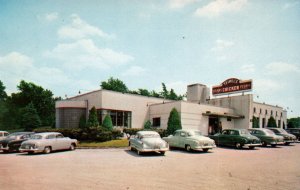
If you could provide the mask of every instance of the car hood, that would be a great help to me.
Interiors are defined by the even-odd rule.
[[[11,142],[16,140],[12,138],[6,138],[2,140],[1,139],[0,144],[6,145]]]

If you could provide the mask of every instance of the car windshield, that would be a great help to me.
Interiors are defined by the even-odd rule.
[[[287,134],[289,134],[283,129],[277,129],[280,133]]]
[[[20,134],[18,133],[13,133],[8,136],[7,137],[11,139],[17,139]]]
[[[31,139],[40,139],[44,138],[40,135],[35,135],[31,136]]]
[[[249,131],[245,129],[244,130],[240,130],[240,134],[243,135],[250,135]]]
[[[189,133],[188,131],[188,136],[202,136],[201,132],[199,131],[190,131]]]
[[[140,137],[143,138],[160,138],[159,134],[144,134]]]
[[[271,130],[265,129],[264,132],[269,135],[275,135],[275,133]]]

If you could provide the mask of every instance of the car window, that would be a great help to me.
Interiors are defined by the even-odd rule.
[[[55,135],[53,134],[49,135],[45,138],[48,139],[55,139]]]
[[[224,135],[228,135],[229,133],[229,131],[227,130],[225,130],[221,133]]]
[[[2,133],[0,133],[0,137],[4,136],[4,134]]]
[[[174,136],[180,136],[180,132],[178,131],[176,132],[175,132]]]
[[[232,135],[239,135],[238,131],[231,130],[229,134]]]
[[[4,136],[8,136],[10,134],[8,133],[4,133]]]
[[[42,139],[42,136],[40,135],[33,135],[32,134],[31,139]]]
[[[57,134],[56,137],[57,138],[63,138],[65,137],[61,134]]]
[[[186,133],[185,132],[181,132],[180,135],[182,137],[186,137]]]

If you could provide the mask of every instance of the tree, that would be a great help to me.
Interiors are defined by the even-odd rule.
[[[92,107],[90,111],[89,109],[89,116],[88,121],[87,123],[88,127],[95,127],[99,126],[99,124],[97,116],[97,112],[95,107]]]
[[[138,94],[141,95],[146,96],[150,96],[150,92],[146,89],[138,89]]]
[[[254,116],[253,115],[252,124],[252,128],[259,128],[259,118]]]
[[[113,129],[112,119],[111,119],[110,115],[106,115],[103,121],[102,126],[104,128],[110,131],[114,130]]]
[[[160,98],[160,94],[153,90],[150,92],[150,96],[153,97],[155,97]]]
[[[287,120],[288,124],[287,125],[288,128],[300,128],[300,117],[296,117],[298,118],[291,118]]]
[[[5,87],[0,79],[0,102],[4,101],[7,97],[7,95],[5,91]]]
[[[168,120],[168,124],[167,129],[168,134],[172,134],[177,130],[182,129],[181,121],[178,111],[177,112],[176,108],[173,108],[170,113]]]
[[[42,87],[30,82],[25,82],[23,79],[17,87],[19,91],[18,93],[12,93],[10,103],[14,105],[17,109],[23,108],[29,104],[29,102],[33,104],[41,120],[42,124],[43,125],[48,126],[52,126],[55,121],[55,99],[53,98],[53,94],[50,90],[46,90],[42,88]]]
[[[267,126],[268,127],[273,127],[277,128],[276,120],[275,120],[273,116],[271,116],[268,121]]]
[[[144,129],[151,129],[152,125],[150,121],[151,120],[147,120],[144,125]]]
[[[87,127],[86,116],[85,115],[81,115],[79,122],[79,128],[83,129]]]
[[[22,116],[23,114],[22,121],[22,125],[25,129],[27,131],[32,131],[32,130],[41,126],[41,122],[38,114],[37,111],[34,106],[33,103],[29,103],[22,111]]]
[[[101,85],[100,85],[102,89],[110,90],[119,92],[126,93],[129,91],[127,87],[124,82],[118,79],[114,79],[113,77],[110,77],[107,82],[105,81],[101,82]]]
[[[161,96],[166,99],[168,99],[169,93],[167,89],[165,84],[163,82],[162,84],[162,92],[160,92]]]

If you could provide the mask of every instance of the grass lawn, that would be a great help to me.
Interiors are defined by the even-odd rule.
[[[128,140],[126,139],[122,139],[118,140],[114,140],[103,142],[80,142],[78,145],[78,147],[84,147],[97,148],[95,147],[100,148],[115,148],[128,147]]]

